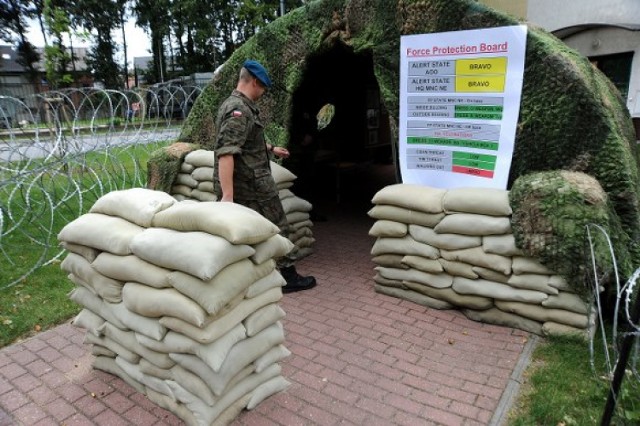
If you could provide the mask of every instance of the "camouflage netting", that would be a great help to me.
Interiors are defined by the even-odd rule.
[[[543,30],[529,26],[521,110],[509,183],[518,195],[539,180],[550,190],[539,196],[514,195],[514,232],[525,249],[540,254],[546,263],[571,265],[586,264],[580,228],[566,233],[565,228],[582,225],[587,217],[610,229],[612,223],[616,253],[622,260],[622,274],[627,277],[633,264],[639,265],[638,170],[632,123],[622,99],[610,82],[583,57]],[[245,58],[257,59],[265,65],[278,87],[268,93],[259,103],[267,123],[266,134],[272,143],[288,146],[293,94],[300,84],[310,59],[342,43],[356,54],[366,53],[372,56],[374,72],[384,105],[391,115],[392,140],[397,140],[399,85],[399,47],[401,35],[485,28],[518,24],[515,19],[487,8],[472,0],[314,0],[270,24],[236,51],[228,61],[216,80],[209,85],[198,99],[183,128],[180,140],[211,148],[213,140],[215,110],[235,86],[239,69]],[[555,173],[527,176],[534,172],[560,170],[581,172],[594,177],[607,195],[607,202],[594,205],[585,202],[578,208],[554,209],[547,206],[579,202],[579,195],[549,201],[568,184]],[[570,269],[565,269],[566,277],[574,282],[582,277]],[[554,236],[540,240],[539,235]]]

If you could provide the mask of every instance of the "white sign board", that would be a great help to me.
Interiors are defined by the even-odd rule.
[[[521,97],[527,29],[525,25],[495,28],[405,36],[401,37],[399,158],[403,183],[411,183],[443,188],[466,187],[480,187],[506,189],[513,150]]]

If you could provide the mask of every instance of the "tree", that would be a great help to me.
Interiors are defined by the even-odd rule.
[[[0,31],[0,38],[5,41],[11,43],[15,42],[14,36],[17,36],[16,50],[18,54],[18,58],[16,62],[23,66],[27,71],[29,81],[36,82],[38,73],[35,66],[39,59],[39,55],[33,45],[27,40],[25,35],[27,27],[25,20],[35,16],[35,10],[29,7],[29,3],[16,0],[10,0],[0,3],[0,22],[2,25]]]
[[[67,52],[63,42],[63,35],[70,32],[70,21],[68,12],[65,8],[66,4],[64,0],[44,0],[43,14],[46,27],[53,40],[53,44],[45,46],[45,69],[48,83],[51,88],[65,87],[73,82],[73,78],[68,72],[67,67],[71,59],[71,55]]]
[[[93,73],[95,79],[104,83],[106,88],[122,88],[121,71],[114,58],[116,48],[111,34],[117,24],[122,25],[122,13],[123,2],[116,0],[75,0],[73,7],[74,22],[92,33],[94,42],[87,57],[87,64]]]

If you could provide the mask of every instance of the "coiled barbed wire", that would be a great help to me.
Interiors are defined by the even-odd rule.
[[[149,89],[120,91],[91,88],[74,88],[47,92],[22,99],[0,95],[0,272],[0,291],[24,280],[38,269],[60,258],[63,253],[56,236],[62,227],[87,211],[98,198],[110,191],[146,185],[146,157],[160,145],[173,140],[178,136],[182,120],[186,118],[202,88],[198,86],[168,84]]]

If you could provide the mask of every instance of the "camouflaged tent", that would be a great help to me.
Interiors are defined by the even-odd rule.
[[[639,265],[638,168],[633,126],[622,99],[609,80],[580,55],[546,32],[529,24],[522,101],[509,182],[513,211],[513,226],[519,246],[567,278],[578,289],[583,286],[588,261],[584,244],[584,224],[594,221],[605,227],[611,235],[623,278]],[[399,103],[399,51],[401,35],[485,28],[518,24],[517,20],[470,0],[318,0],[311,1],[265,27],[236,51],[198,99],[184,125],[179,141],[211,148],[214,132],[214,119],[217,108],[235,86],[239,69],[244,59],[251,58],[264,63],[276,85],[259,103],[267,124],[266,133],[272,142],[295,149],[290,141],[301,99],[313,91],[348,92],[351,97],[360,98],[365,95],[356,84],[360,79],[372,79],[379,90],[382,107],[388,112],[389,140],[396,144]],[[597,257],[601,270],[610,270],[606,245],[600,240]],[[166,171],[176,167],[173,158],[159,152],[154,161],[167,164]],[[602,186],[606,197],[589,196],[599,190],[588,185]],[[562,170],[580,172],[596,178],[579,180],[580,173],[558,173]]]

